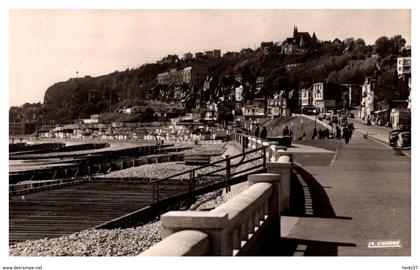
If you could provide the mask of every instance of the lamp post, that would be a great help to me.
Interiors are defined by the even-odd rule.
[[[302,110],[302,92],[304,91],[300,90],[299,97],[299,102],[298,100],[300,108],[300,113],[301,129],[301,134],[303,140],[303,133],[304,133],[303,129],[303,125]]]

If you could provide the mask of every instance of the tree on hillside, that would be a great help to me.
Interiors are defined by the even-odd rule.
[[[379,55],[382,59],[383,58],[390,54],[392,47],[392,45],[388,37],[384,36],[382,36],[375,41],[375,45],[374,49],[375,53]]]
[[[154,115],[155,111],[151,108],[150,107],[146,108],[143,114],[143,121],[148,122],[152,122],[154,119]]]
[[[406,41],[401,35],[397,35],[389,39],[392,44],[392,53],[394,54],[398,54],[402,51],[400,50],[405,47]]]
[[[389,38],[385,36],[378,38],[375,43],[375,51],[379,56],[383,58],[389,55],[393,54],[395,55],[400,53],[402,48],[404,48],[406,41],[401,35],[397,35],[390,38]]]

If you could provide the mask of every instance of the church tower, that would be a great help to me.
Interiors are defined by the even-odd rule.
[[[297,42],[298,33],[298,29],[297,26],[294,26],[293,37],[296,41]]]
[[[315,32],[313,32],[312,39],[313,42],[316,43],[318,42],[318,40],[316,36]]]

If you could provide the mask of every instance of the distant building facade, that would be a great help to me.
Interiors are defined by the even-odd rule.
[[[169,72],[162,72],[164,73],[159,73],[157,76],[157,78],[158,84],[163,85],[168,85],[169,83]]]
[[[260,76],[256,78],[256,82],[255,87],[256,85],[256,91],[257,93],[261,91],[264,86],[264,77]]]
[[[240,86],[235,88],[235,102],[242,102],[243,100],[243,91],[244,93],[243,87],[241,84]]]
[[[342,93],[342,89],[340,85],[327,83],[317,83],[312,85],[313,93],[313,104],[317,109],[321,113],[325,113],[329,110],[336,110],[342,108],[342,101],[341,97]]]
[[[370,77],[366,77],[365,80],[364,84],[362,86],[362,99],[360,107],[361,108],[360,113],[360,118],[364,120],[368,120],[369,119],[371,114],[373,113],[375,108],[374,103],[375,99],[374,98],[374,92],[376,85],[376,81],[374,78]]]
[[[204,67],[195,66],[191,66],[183,69],[183,82],[187,84],[192,84],[198,86],[199,86],[203,85],[205,80],[206,80],[208,73],[208,68]]]
[[[183,56],[183,59],[184,61],[193,59],[193,54],[189,52],[187,54],[186,52]]]
[[[280,98],[275,98],[271,99],[268,99],[267,102],[267,117],[272,119],[278,117],[280,117],[282,114],[282,99]]]
[[[411,57],[398,57],[397,60],[397,70],[398,76],[401,76],[411,74]]]
[[[204,56],[205,55],[201,52],[197,52],[194,54],[195,58],[200,58]]]
[[[214,58],[220,58],[221,56],[221,50],[219,49],[215,49],[214,51],[213,49],[213,54]]]
[[[204,83],[207,77],[208,73],[208,68],[204,67],[195,66],[191,66],[185,68],[181,70],[173,69],[167,72],[159,73],[157,77],[158,84],[163,85],[180,85],[183,83],[189,84],[193,84],[201,87]]]
[[[301,94],[300,98],[301,102],[301,106],[304,106],[313,105],[313,88],[311,87],[305,89],[301,89],[300,94]]]

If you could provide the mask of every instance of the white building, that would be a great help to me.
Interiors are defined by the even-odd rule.
[[[411,57],[398,57],[397,60],[397,70],[398,76],[402,76],[406,74],[411,74]]]
[[[360,108],[361,108],[360,114],[360,118],[366,121],[374,110],[374,92],[376,80],[373,79],[369,77],[366,77],[364,84],[362,86],[362,100]]]
[[[280,98],[276,98],[272,99],[268,99],[267,102],[267,116],[272,119],[278,117],[280,117],[282,114],[282,99]]]
[[[312,91],[312,87],[305,89],[301,89],[300,94],[301,104],[302,108],[304,106],[310,105],[313,105],[313,98]]]
[[[238,102],[242,102],[243,100],[243,87],[241,84],[240,86],[235,88],[235,101]]]

